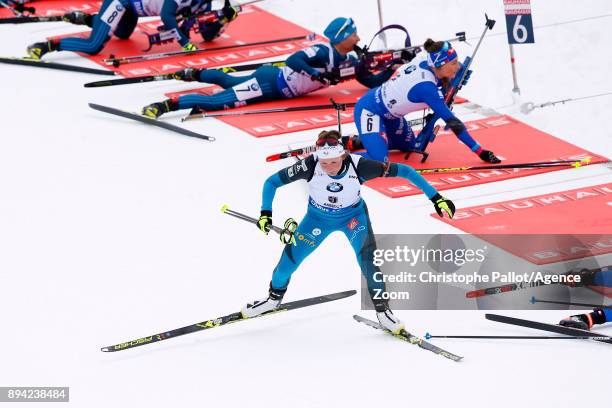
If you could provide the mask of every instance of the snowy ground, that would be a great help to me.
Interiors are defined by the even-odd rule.
[[[133,110],[162,97],[163,92],[187,86],[170,82],[86,90],[81,85],[99,77],[2,65],[0,109],[0,323],[0,385],[71,386],[71,406],[85,407],[164,406],[281,406],[304,407],[408,405],[495,407],[570,407],[601,403],[612,365],[609,345],[577,341],[438,341],[439,345],[466,357],[459,365],[359,325],[350,318],[360,309],[358,297],[193,335],[116,354],[100,353],[99,347],[232,312],[248,300],[265,295],[270,274],[282,250],[276,239],[264,239],[257,230],[218,211],[225,202],[238,211],[257,214],[263,180],[286,163],[264,164],[264,157],[294,142],[311,138],[315,132],[256,139],[214,119],[189,126],[218,138],[213,144],[118,120],[88,109],[89,101]],[[599,154],[612,157],[611,133],[608,126],[612,97],[585,100],[521,115],[512,104],[512,84],[501,1],[415,1],[383,0],[384,23],[401,23],[409,29],[416,44],[429,37],[446,38],[463,29],[473,38],[481,34],[485,11],[499,23],[483,44],[474,64],[475,73],[462,95]],[[608,1],[533,1],[536,44],[516,47],[519,81],[524,101],[543,102],[610,91],[612,3]],[[449,191],[447,195],[460,207],[609,182],[609,167],[601,165]],[[333,235],[295,274],[287,300],[359,287],[359,272],[352,251],[341,235]],[[333,16],[353,16],[365,41],[378,29],[375,0],[328,1],[269,0],[261,7],[320,33]],[[432,207],[423,196],[392,200],[364,188],[375,230],[380,233],[458,232],[429,216]],[[488,322],[480,311],[401,311],[397,313],[415,334],[536,334],[528,330]],[[24,55],[26,45],[45,36],[75,30],[67,25],[0,26],[0,55]],[[294,184],[278,192],[275,203],[275,220],[303,216],[306,203],[304,186]],[[565,315],[563,311],[517,312],[505,313],[553,323]],[[462,59],[471,49],[468,44],[457,45]]]

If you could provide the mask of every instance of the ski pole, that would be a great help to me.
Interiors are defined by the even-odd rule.
[[[210,113],[202,112],[192,113],[182,119],[182,121],[186,121],[199,118],[214,117],[238,116],[253,114],[281,113],[286,112],[307,111],[314,110],[335,109],[335,104],[323,104],[321,105],[311,105],[291,107],[286,107],[263,109],[240,111],[233,111]],[[345,107],[354,107],[357,103],[346,103],[341,105]]]
[[[577,168],[590,163],[590,157],[579,160],[563,160],[543,162],[534,162],[510,164],[496,165],[470,166],[459,167],[437,168],[415,169],[418,173],[425,174],[430,173],[451,172],[472,171],[476,170],[499,169],[526,168],[569,167]]]
[[[465,339],[527,339],[525,340],[534,339],[543,339],[552,340],[559,339],[563,340],[570,339],[593,340],[612,340],[612,337],[608,336],[595,337],[585,336],[504,336],[482,335],[432,335],[429,333],[425,333],[425,339],[438,338]]]
[[[207,52],[248,47],[260,45],[271,44],[281,42],[304,40],[313,41],[316,37],[316,33],[311,33],[306,35],[278,39],[233,45],[208,48],[191,51],[176,51],[163,53],[131,56],[117,58],[113,55],[103,60],[105,64],[117,67],[122,64],[152,60],[176,56],[193,55],[199,54]]]
[[[285,222],[283,228],[273,225],[269,228],[273,231],[277,233],[281,236],[281,241],[286,244],[291,242],[298,225],[296,221],[292,218],[288,218]],[[222,205],[221,212],[243,220],[253,224],[257,225],[259,220],[257,219],[241,213],[230,209],[228,205]]]
[[[560,282],[551,282],[547,283],[543,280],[536,280],[532,281],[527,281],[507,284],[495,287],[484,288],[466,292],[466,298],[473,298],[504,293],[507,292],[554,284],[563,284]],[[600,268],[579,270],[572,270],[562,273],[562,275],[571,276],[580,276],[581,278],[585,276],[584,272],[591,274],[605,270],[610,267],[608,266]]]
[[[485,27],[481,35],[472,55],[466,58],[462,67],[457,75],[453,80],[444,98],[447,105],[451,110],[454,103],[454,98],[462,87],[465,80],[469,72],[469,69],[482,42],[488,30],[492,30],[495,24],[495,20],[489,19],[485,12]],[[425,162],[428,157],[426,150],[428,144],[434,141],[438,130],[433,128],[439,116],[431,113],[423,129],[417,138],[414,149],[406,154],[406,159],[411,152],[422,154],[422,158],[421,162]]]
[[[559,301],[546,300],[538,299],[534,296],[531,297],[530,303],[534,304],[537,303],[544,303],[564,305],[575,306],[582,306],[595,308],[599,308],[612,309],[612,305],[599,305],[584,303],[571,302]]]

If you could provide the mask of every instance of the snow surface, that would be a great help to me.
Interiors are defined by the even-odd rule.
[[[457,364],[355,323],[350,316],[361,311],[358,297],[200,333],[118,353],[102,353],[98,348],[236,311],[244,302],[263,296],[282,248],[275,238],[264,239],[256,229],[219,212],[222,203],[248,214],[257,214],[263,179],[288,163],[264,164],[264,156],[283,149],[290,143],[311,139],[314,131],[257,139],[215,120],[195,121],[187,127],[218,137],[216,143],[207,143],[122,120],[88,109],[87,101],[133,110],[162,98],[164,92],[193,86],[170,82],[96,89],[83,89],[82,83],[99,79],[95,76],[1,65],[0,200],[0,385],[71,386],[71,407],[201,406],[295,407],[368,406],[575,407],[604,402],[612,365],[609,345],[578,341],[436,341],[439,345],[466,357]],[[609,124],[612,96],[584,100],[521,114],[511,95],[512,86],[502,1],[415,1],[383,0],[384,23],[401,23],[410,30],[414,43],[451,36],[465,29],[472,43],[456,45],[462,58],[470,52],[482,30],[485,11],[499,22],[476,56],[473,76],[462,95],[585,148],[612,158]],[[532,1],[536,44],[515,47],[523,101],[543,102],[610,91],[612,8],[611,1]],[[446,195],[461,207],[610,182],[610,170],[606,164],[448,191]],[[360,276],[353,252],[338,233],[308,259],[294,276],[287,301],[359,287]],[[353,16],[365,42],[378,28],[375,0],[267,0],[261,7],[319,33],[333,16]],[[431,206],[423,196],[391,200],[367,188],[363,192],[377,233],[453,233],[457,230],[430,217]],[[414,334],[545,334],[484,320],[482,311],[397,311]],[[73,31],[73,26],[52,23],[0,27],[0,55],[24,55],[26,45],[49,35]],[[275,201],[275,221],[291,216],[299,220],[306,208],[304,186],[296,184],[280,190]],[[504,312],[509,315],[553,322],[566,315],[564,311]],[[52,59],[90,66],[88,62],[64,52]],[[360,313],[374,319],[373,311]],[[599,18],[560,24],[589,17]]]

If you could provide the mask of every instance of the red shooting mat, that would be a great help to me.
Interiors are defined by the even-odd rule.
[[[501,202],[459,209],[452,220],[448,218],[440,219],[435,213],[433,216],[468,233],[473,234],[503,249],[538,265],[605,254],[612,252],[612,183],[598,185]],[[524,239],[511,239],[513,235],[530,235]]]
[[[319,110],[275,113],[220,117],[215,118],[257,137],[270,136],[318,128],[337,125],[337,118],[336,111],[332,108]],[[360,84],[355,80],[350,80],[332,87],[327,88],[296,98],[279,100],[259,103],[229,110],[228,112],[234,112],[285,107],[307,106],[312,105],[331,104],[330,97],[338,103],[355,103],[368,89]],[[167,93],[166,96],[173,97],[193,93],[200,93],[204,95],[209,95],[213,92],[223,90],[215,86],[209,86],[204,88],[179,92]],[[341,123],[353,123],[353,108],[348,108],[341,113]],[[210,119],[197,119],[201,120],[212,120]]]
[[[131,77],[172,72],[188,67],[204,68],[231,65],[248,61],[290,54],[322,40],[319,36],[313,41],[303,40],[278,42],[264,45],[214,51],[188,56],[179,56],[140,62],[123,64],[116,68],[101,61],[112,54],[116,57],[122,57],[180,51],[178,42],[153,46],[148,52],[141,51],[148,48],[148,38],[143,32],[155,34],[162,21],[139,23],[129,40],[123,40],[113,37],[105,46],[100,54],[93,56],[81,54],[85,57],[125,77]],[[222,36],[209,43],[202,44],[202,39],[199,33],[191,32],[192,42],[202,49],[236,45],[285,38],[291,38],[311,34],[308,30],[265,11],[253,6],[245,6],[237,19],[230,23]],[[74,37],[88,38],[89,32],[61,36],[55,38]]]
[[[47,16],[62,15],[68,11],[79,10],[90,13],[94,13],[98,11],[102,1],[70,0],[43,0],[41,1],[33,1],[25,3],[25,6],[32,7],[36,9],[34,16]],[[3,7],[0,7],[0,18],[16,17],[10,10]]]
[[[485,148],[504,158],[504,163],[536,162],[554,160],[578,160],[587,156],[591,157],[591,163],[599,163],[608,161],[608,159],[566,142],[505,115],[501,115],[464,123],[471,135]],[[393,162],[404,163],[417,169],[424,168],[477,166],[486,165],[479,158],[457,139],[451,131],[440,131],[435,141],[428,146],[429,158],[424,164],[420,162],[421,156],[413,153],[406,161],[402,152],[392,152],[389,159]],[[444,190],[475,185],[565,169],[567,167],[556,167],[548,169],[505,169],[429,174],[424,176],[437,190]],[[394,198],[420,194],[420,190],[403,178],[379,178],[366,182],[367,186],[389,197]]]

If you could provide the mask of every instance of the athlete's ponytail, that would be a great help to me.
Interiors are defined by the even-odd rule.
[[[426,52],[431,53],[440,51],[444,45],[444,41],[434,41],[433,39],[429,38],[428,38],[423,45]]]

